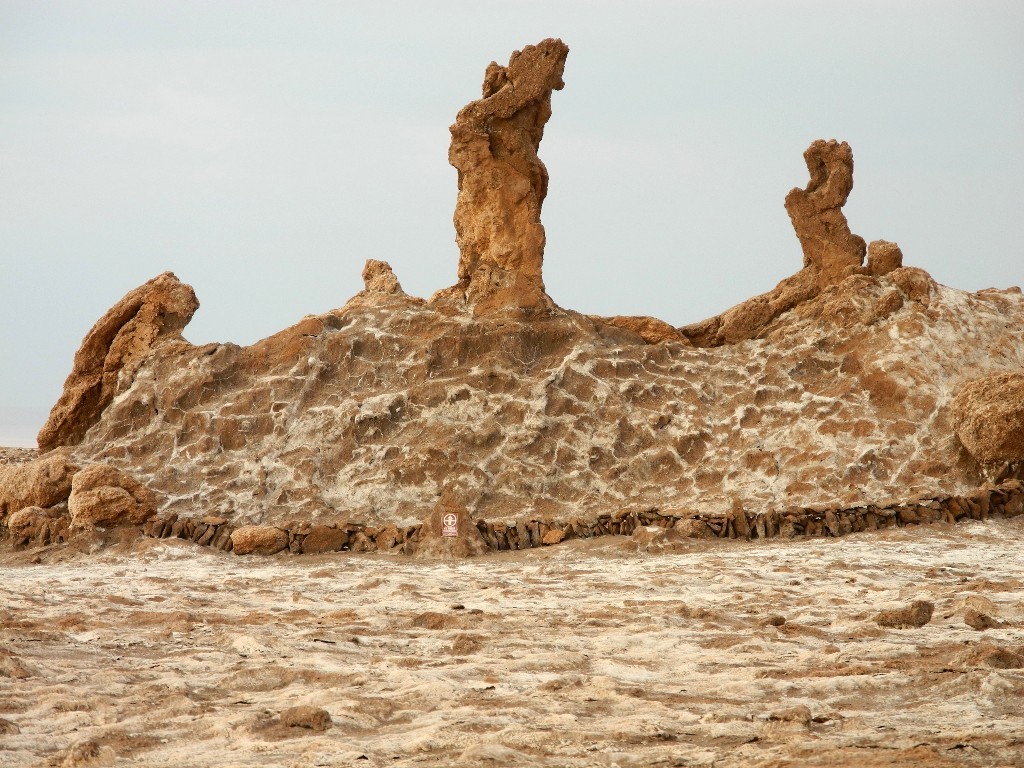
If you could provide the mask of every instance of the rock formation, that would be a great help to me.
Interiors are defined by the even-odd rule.
[[[813,269],[820,286],[833,284],[858,271],[863,262],[866,248],[864,239],[851,233],[842,208],[846,203],[853,186],[853,160],[852,151],[846,142],[817,140],[812,143],[803,154],[811,179],[805,189],[794,188],[786,197],[785,204],[804,253],[804,267]]]
[[[678,330],[697,346],[715,346],[734,343],[757,337],[771,321],[803,302],[816,297],[823,289],[840,283],[852,275],[864,273],[865,242],[862,238],[851,233],[842,209],[853,187],[853,157],[849,145],[844,142],[817,140],[803,154],[811,178],[805,189],[795,188],[786,196],[785,205],[803,251],[803,269],[782,281],[772,291],[752,298],[713,318]],[[873,274],[886,274],[902,263],[902,255],[895,243],[877,240]]]
[[[1020,484],[972,496],[993,461],[1021,461],[1019,373],[1024,369],[1024,298],[1018,288],[967,293],[936,284],[923,270],[903,266],[898,245],[875,240],[863,266],[864,242],[850,232],[841,211],[852,184],[852,157],[846,144],[815,142],[806,154],[811,183],[786,198],[804,254],[804,268],[772,290],[698,325],[679,330],[648,317],[595,318],[553,306],[540,279],[544,235],[539,216],[548,177],[535,153],[565,61],[566,47],[553,39],[513,55],[508,67],[489,67],[482,99],[464,108],[452,130],[452,162],[461,172],[456,224],[461,251],[458,285],[426,301],[405,294],[388,264],[370,259],[363,270],[365,289],[339,309],[313,316],[250,346],[186,343],[179,334],[198,304],[191,289],[168,273],[127,294],[86,336],[62,396],[40,436],[41,456],[28,465],[0,467],[0,526],[13,519],[20,538],[62,539],[70,519],[93,526],[142,521],[148,536],[180,538],[234,552],[402,551],[429,556],[548,545],[569,537],[632,533],[638,526],[665,525],[695,536],[833,535],[896,524],[1024,512]],[[448,513],[457,515],[458,537],[443,537],[438,526]]]
[[[438,301],[453,300],[464,303],[479,315],[509,308],[535,311],[553,306],[545,293],[541,270],[546,237],[539,217],[548,186],[548,172],[537,154],[546,124],[551,115],[551,92],[563,88],[562,74],[569,48],[558,39],[548,39],[513,53],[506,68],[492,61],[485,73],[481,98],[463,107],[451,128],[450,162],[458,171],[458,198],[454,218],[457,242],[460,250],[457,285],[437,296]]]
[[[1001,477],[1024,468],[1024,371],[999,374],[969,382],[960,389],[953,402],[952,409],[953,426],[959,439],[969,453],[991,473]]]
[[[72,526],[78,528],[90,528],[98,526],[115,526],[140,525],[156,512],[156,501],[151,491],[124,472],[102,464],[93,464],[75,474],[72,482],[68,505]]]
[[[198,308],[198,302],[190,286],[183,284],[171,272],[166,272],[129,293],[103,316],[88,333],[75,356],[72,370],[65,383],[63,392],[38,436],[39,450],[46,451],[59,446],[77,444],[115,396],[128,389],[140,364],[162,341],[180,339],[180,333]]]

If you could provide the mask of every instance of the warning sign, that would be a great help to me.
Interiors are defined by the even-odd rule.
[[[458,537],[458,516],[454,513],[445,513],[442,518],[442,537]]]

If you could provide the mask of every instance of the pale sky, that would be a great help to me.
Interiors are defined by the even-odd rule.
[[[360,271],[367,257],[390,261],[407,292],[426,297],[455,281],[457,254],[452,223],[457,173],[447,164],[448,128],[461,105],[478,97],[486,64],[545,37],[560,37],[570,46],[563,91],[557,93],[540,152],[552,178],[542,217],[549,237],[544,268],[548,292],[560,305],[589,313],[654,315],[678,326],[705,318],[772,286],[801,266],[801,251],[782,204],[787,190],[808,182],[801,152],[816,138],[846,140],[855,152],[855,185],[846,213],[854,233],[899,242],[908,264],[925,268],[941,283],[970,290],[1024,284],[1022,184],[1024,173],[1024,2],[791,1],[787,2],[479,2],[53,2],[0,0],[0,444],[30,444],[60,391],[81,338],[125,292],[168,269],[194,287],[202,306],[184,333],[190,341],[251,343],[311,315],[340,306],[361,288]]]

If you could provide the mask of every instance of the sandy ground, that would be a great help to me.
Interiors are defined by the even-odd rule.
[[[395,766],[472,765],[623,766],[1024,766],[1024,518],[1017,520],[915,528],[838,539],[760,543],[700,541],[669,555],[639,552],[622,536],[454,563],[423,563],[386,555],[236,557],[181,542],[149,540],[108,547],[90,555],[63,550],[4,554],[0,560],[0,766],[119,765],[146,766]],[[920,598],[935,602],[932,621],[919,629],[884,629],[873,621],[876,612]],[[326,731],[284,726],[277,716],[297,704],[325,708],[334,724]],[[979,632],[963,622],[969,606],[993,616],[1001,625]]]

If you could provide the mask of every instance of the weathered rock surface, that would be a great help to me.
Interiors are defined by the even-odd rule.
[[[27,507],[47,508],[66,501],[71,492],[72,479],[80,466],[71,457],[68,449],[60,449],[29,462],[0,467],[0,524],[10,515]]]
[[[282,551],[288,547],[289,539],[287,531],[273,526],[259,525],[241,526],[230,534],[233,545],[233,552],[238,555],[254,554],[263,555],[271,555]]]
[[[919,628],[925,625],[931,620],[935,605],[929,601],[919,600],[903,607],[880,611],[875,618],[876,623],[881,627],[902,629],[909,628]]]
[[[88,528],[98,526],[140,525],[156,511],[156,500],[153,493],[124,471],[104,464],[91,464],[74,475],[68,505],[73,528]]]
[[[902,262],[903,256],[898,244],[883,240],[875,240],[867,245],[867,269],[870,274],[881,276],[889,273],[903,266]]]
[[[978,461],[985,464],[1005,462],[1016,464],[1024,462],[1024,372],[1009,372],[983,378],[966,383],[956,395],[952,405],[953,425],[957,435],[970,454]]]
[[[183,284],[171,272],[166,272],[129,293],[103,316],[87,334],[75,356],[72,371],[65,383],[63,392],[38,436],[39,447],[43,452],[62,445],[78,444],[114,397],[129,388],[142,361],[163,341],[180,339],[180,333],[198,308],[198,302],[190,286]]]
[[[637,335],[647,343],[652,344],[667,342],[676,342],[689,345],[689,341],[678,329],[659,319],[648,316],[616,316],[606,317],[590,316],[590,319],[600,324],[606,324],[626,330]]]
[[[452,128],[449,161],[458,171],[459,191],[454,220],[460,253],[457,285],[436,295],[434,301],[463,303],[479,315],[504,309],[543,310],[554,306],[545,293],[541,271],[546,236],[539,217],[548,186],[548,172],[537,154],[545,126],[551,115],[551,92],[563,88],[562,74],[569,48],[558,39],[548,39],[513,53],[506,68],[492,61],[486,70],[481,98],[461,109]]]
[[[786,199],[804,254],[805,267],[771,291],[702,324],[677,331],[652,318],[592,318],[554,306],[543,292],[540,211],[548,178],[536,152],[568,49],[551,39],[513,56],[508,67],[489,68],[482,99],[464,108],[452,130],[452,162],[461,173],[456,225],[460,246],[459,285],[426,302],[405,294],[387,264],[371,260],[364,269],[365,290],[339,309],[313,316],[249,347],[226,344],[189,345],[178,334],[196,305],[192,291],[167,273],[127,295],[88,335],[45,435],[77,439],[68,459],[78,465],[101,463],[125,471],[159,496],[150,535],[193,539],[234,551],[429,550],[432,533],[418,527],[448,488],[461,525],[478,521],[496,549],[542,546],[555,529],[566,537],[632,533],[651,509],[696,511],[668,517],[686,536],[754,536],[820,535],[939,519],[986,518],[989,502],[961,502],[983,478],[980,466],[953,439],[953,397],[969,379],[1024,371],[1024,298],[1019,290],[966,293],[938,285],[922,270],[903,266],[896,245],[875,241],[865,267],[863,240],[850,232],[841,211],[852,184],[852,156],[846,144],[816,141],[806,153],[810,183]],[[875,502],[942,497],[950,509],[908,504]],[[998,440],[998,428],[980,420],[979,439]],[[19,504],[45,507],[51,501],[25,497]],[[222,519],[217,525],[194,522],[205,514]]]
[[[816,297],[826,288],[840,284],[849,277],[867,272],[880,276],[886,274],[902,264],[902,254],[895,243],[876,240],[874,260],[866,270],[863,266],[866,247],[863,239],[851,233],[842,209],[853,187],[853,156],[849,145],[844,142],[817,140],[803,154],[811,179],[805,189],[795,188],[785,198],[785,205],[803,251],[803,268],[792,276],[783,280],[771,291],[752,298],[715,317],[680,329],[683,335],[698,346],[717,346],[759,337],[773,320],[800,304]]]
[[[883,276],[853,275],[767,324],[756,340],[710,348],[648,343],[623,329],[614,336],[586,317],[568,311],[526,321],[455,315],[392,295],[312,317],[252,346],[168,344],[144,361],[130,388],[108,407],[71,458],[81,464],[101,462],[123,469],[161,495],[159,514],[218,514],[235,524],[282,524],[297,518],[316,524],[414,525],[449,484],[464,489],[464,506],[475,519],[498,520],[579,515],[588,519],[633,503],[728,512],[736,499],[752,509],[831,502],[847,505],[926,494],[967,492],[983,478],[952,437],[951,399],[973,377],[1024,369],[1020,330],[1024,322],[1024,301],[1016,291],[966,294],[917,278],[920,271],[902,268]],[[921,344],[925,334],[942,344]]]
[[[851,147],[845,142],[815,140],[803,154],[810,176],[810,181],[804,189],[795,188],[786,196],[785,205],[803,250],[805,266],[816,270],[819,285],[831,285],[858,271],[864,260],[866,248],[864,239],[851,233],[842,208],[845,204],[853,187],[853,157]]]

